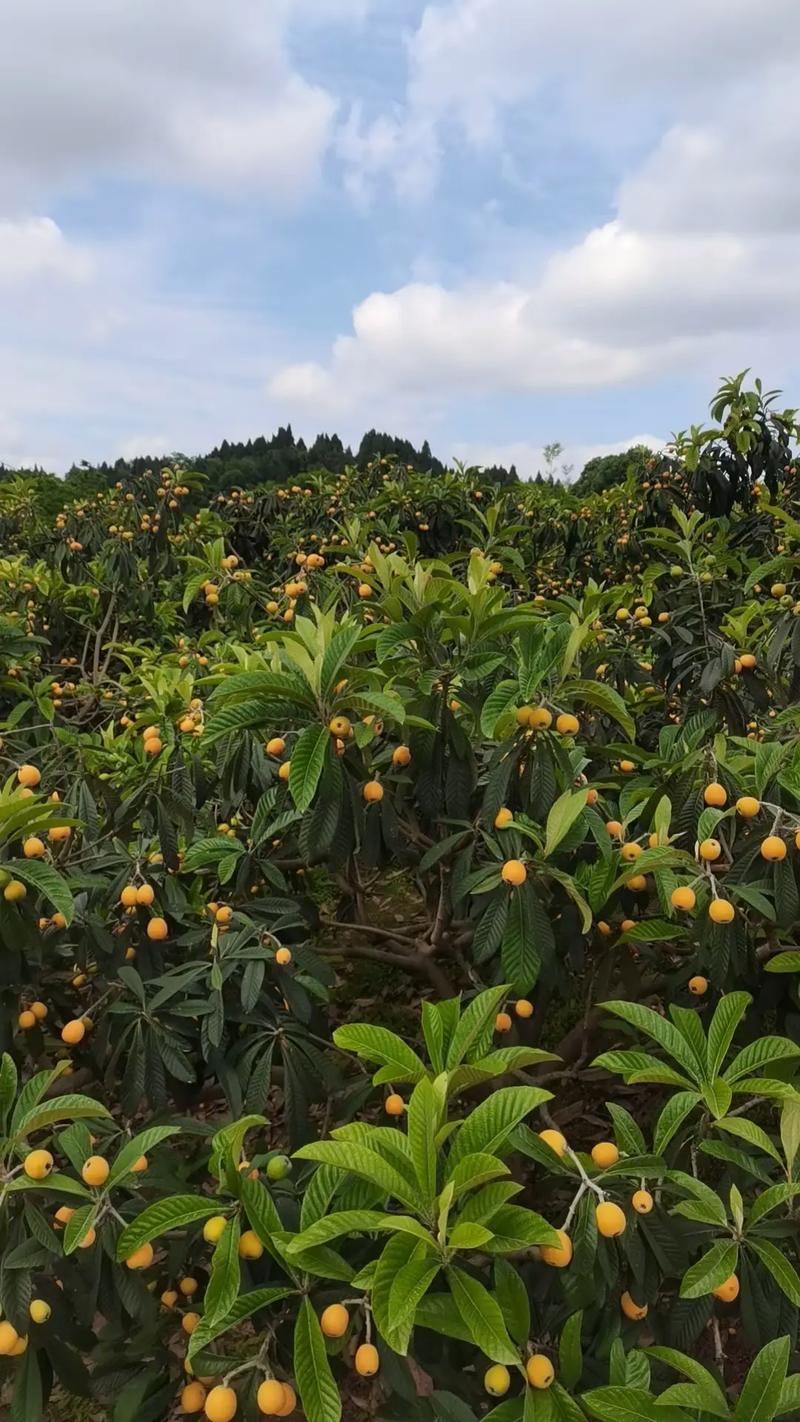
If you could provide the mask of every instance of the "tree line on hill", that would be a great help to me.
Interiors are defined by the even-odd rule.
[[[53,481],[59,499],[87,497],[119,481],[137,477],[148,469],[179,461],[205,475],[209,494],[235,488],[247,489],[266,484],[291,485],[317,468],[339,473],[347,466],[364,467],[377,457],[391,456],[414,472],[441,475],[447,466],[433,454],[427,439],[417,448],[411,441],[372,429],[363,436],[356,451],[344,444],[337,434],[318,434],[311,444],[295,436],[289,424],[270,437],[262,435],[246,441],[223,441],[208,454],[189,457],[162,452],[94,464],[84,460],[72,466],[61,480],[39,468],[19,471],[0,463],[0,481],[20,472]],[[551,451],[562,452],[559,443],[546,446],[545,470],[537,473],[534,482],[554,486],[568,483],[572,492],[585,495],[624,481],[631,469],[641,478],[650,450],[638,445],[623,453],[590,459],[575,482],[570,481],[571,466],[557,465]],[[483,476],[501,486],[518,482],[519,474],[513,464],[484,467]]]

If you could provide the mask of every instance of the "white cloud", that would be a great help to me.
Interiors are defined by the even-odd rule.
[[[273,377],[268,388],[271,398],[303,406],[351,407],[380,397],[388,386],[395,394],[426,398],[433,392],[439,397],[467,390],[494,391],[576,388],[617,383],[633,377],[640,370],[636,354],[548,325],[533,307],[531,292],[511,283],[471,285],[452,291],[434,284],[413,283],[390,293],[374,292],[354,309],[352,335],[336,340],[328,367],[311,362],[288,366]]]
[[[126,460],[152,455],[171,453],[169,437],[164,431],[149,434],[141,433],[134,434],[121,440],[115,452],[116,456]]]
[[[92,267],[89,251],[68,243],[58,225],[49,217],[30,217],[18,220],[0,220],[0,287],[14,285],[34,279],[40,281],[49,277],[81,282],[89,277]]]
[[[441,158],[441,147],[434,128],[424,116],[414,117],[404,116],[401,111],[380,114],[371,120],[366,118],[361,103],[356,100],[338,131],[336,139],[337,152],[344,165],[346,188],[361,209],[365,208],[371,199],[375,182],[383,173],[390,172],[395,193],[400,201],[420,202],[433,189]]]
[[[437,148],[433,135],[445,124],[454,122],[474,149],[500,146],[515,125],[516,112],[535,107],[537,127],[545,127],[551,110],[553,141],[562,143],[577,131],[596,145],[625,146],[640,139],[633,114],[651,123],[656,105],[667,116],[706,101],[707,97],[755,74],[791,74],[800,55],[800,37],[795,0],[762,0],[755,25],[751,0],[673,0],[670,5],[643,5],[640,0],[605,0],[601,5],[582,0],[474,0],[428,3],[409,45],[409,74],[405,107],[408,132],[417,134],[430,155]]]
[[[265,426],[264,390],[269,349],[277,344],[277,334],[258,312],[225,308],[210,293],[206,298],[169,296],[162,289],[160,249],[146,245],[108,244],[91,250],[91,262],[76,281],[68,270],[0,286],[0,391],[6,419],[0,422],[0,461],[10,464],[40,462],[60,472],[75,459],[108,459],[116,453],[181,449],[193,454],[225,438],[247,437]]]
[[[130,177],[188,183],[209,189],[238,190],[249,183],[280,203],[297,201],[316,180],[336,109],[336,99],[323,88],[306,80],[291,64],[286,31],[293,18],[309,16],[309,1],[213,0],[136,0],[135,4],[108,5],[107,0],[35,0],[10,8],[4,16],[0,66],[0,169],[7,194],[25,195],[99,176]],[[361,4],[329,1],[326,18],[356,18],[364,13]]]
[[[619,387],[701,367],[707,376],[755,362],[768,347],[772,372],[792,346],[800,305],[800,191],[791,179],[800,158],[800,18],[795,0],[762,0],[754,24],[752,0],[674,0],[670,7],[636,1],[444,0],[428,4],[404,49],[401,16],[393,29],[393,63],[408,62],[408,81],[401,102],[383,100],[385,73],[351,73],[346,45],[331,65],[340,91],[364,95],[336,125],[343,104],[319,74],[321,37],[313,37],[314,74],[296,59],[312,27],[364,24],[372,0],[143,0],[115,7],[104,0],[31,0],[5,17],[0,62],[0,214],[0,326],[1,458],[10,451],[96,457],[156,444],[190,451],[288,419],[351,433],[376,423],[409,431],[452,428],[450,413],[486,397]],[[237,199],[236,234],[219,258],[234,271],[242,229],[259,218],[262,199],[289,208],[312,190],[333,144],[351,196],[363,207],[388,177],[404,207],[373,207],[370,260],[397,260],[407,203],[423,203],[453,162],[448,207],[417,208],[435,224],[451,223],[444,245],[454,266],[445,269],[423,251],[381,290],[366,287],[341,335],[281,366],[293,334],[271,330],[252,282],[240,308],[226,298],[225,276],[208,291],[181,256],[200,244],[179,223],[175,192],[185,185]],[[547,174],[536,165],[543,150],[561,153],[599,154],[620,176],[615,200],[593,226],[557,246],[544,224],[525,232],[506,204],[509,173],[533,205]],[[148,242],[74,241],[58,195],[114,201],[102,179],[136,194],[138,184],[162,184],[164,216],[153,194]],[[463,147],[496,162],[498,207],[471,200]],[[330,250],[333,273],[359,257]],[[518,466],[538,459],[537,446],[521,443]],[[452,191],[465,173],[463,207]]]
[[[751,12],[745,0],[650,7],[619,0],[598,7],[567,0],[558,8],[533,0],[454,0],[427,7],[411,46],[411,75],[404,118],[395,114],[385,142],[372,144],[362,125],[361,191],[383,162],[411,162],[403,143],[414,125],[422,125],[427,170],[446,122],[458,121],[474,146],[501,143],[516,105],[528,102],[546,78],[555,85],[558,113],[565,94],[576,95],[574,112],[593,117],[640,98],[665,105],[686,109],[654,135],[649,152],[630,166],[618,188],[614,215],[576,240],[542,254],[541,234],[531,231],[527,261],[516,233],[504,265],[502,248],[492,244],[493,271],[480,280],[413,282],[366,296],[353,310],[351,331],[335,340],[326,359],[289,366],[272,376],[269,392],[298,413],[321,401],[328,408],[378,412],[414,407],[430,413],[476,391],[481,394],[610,388],[661,376],[672,370],[718,372],[751,364],[768,341],[772,369],[790,360],[800,308],[800,270],[795,259],[800,231],[800,196],[789,176],[800,165],[800,99],[793,62],[800,54],[800,20],[793,0],[771,0],[761,8],[757,35],[744,22]]]

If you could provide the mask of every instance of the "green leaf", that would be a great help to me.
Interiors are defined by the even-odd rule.
[[[441,1261],[420,1255],[412,1258],[399,1269],[390,1286],[387,1304],[384,1334],[390,1347],[402,1356],[407,1355],[417,1307],[441,1269]]]
[[[552,1384],[549,1393],[555,1405],[557,1422],[586,1422],[586,1415],[579,1404],[565,1388],[557,1381]]]
[[[692,1410],[707,1412],[726,1419],[731,1415],[724,1401],[720,1401],[715,1394],[691,1382],[675,1383],[666,1389],[656,1400],[659,1412],[662,1406],[677,1406]]]
[[[532,1245],[555,1245],[559,1242],[557,1233],[542,1216],[526,1207],[514,1205],[504,1205],[493,1215],[490,1224],[494,1237],[485,1247],[487,1253],[504,1253],[517,1252],[528,1248]]]
[[[244,1141],[250,1130],[267,1124],[265,1116],[251,1113],[236,1120],[216,1131],[212,1138],[211,1158],[209,1167],[211,1173],[221,1179],[225,1179],[225,1168],[237,1172]]]
[[[773,1340],[763,1347],[751,1366],[735,1407],[733,1415],[734,1422],[771,1422],[778,1408],[786,1375],[791,1345],[789,1337],[782,1337]]]
[[[389,1325],[388,1316],[389,1299],[394,1281],[401,1269],[413,1259],[421,1256],[422,1246],[411,1237],[398,1233],[393,1235],[387,1240],[375,1265],[371,1286],[371,1301],[375,1324],[381,1336],[386,1336]]]
[[[690,1090],[692,1084],[650,1054],[641,1051],[613,1050],[602,1054],[594,1060],[593,1065],[621,1075],[627,1082],[636,1079],[656,1080]]]
[[[448,1237],[448,1247],[454,1250],[465,1251],[478,1249],[488,1245],[493,1238],[493,1232],[485,1226],[476,1222],[468,1221],[457,1222]]]
[[[237,1298],[224,1318],[219,1318],[215,1321],[203,1316],[190,1337],[187,1354],[190,1359],[221,1334],[265,1308],[288,1297],[289,1289],[275,1287],[266,1287],[252,1291]]]
[[[340,668],[347,659],[361,636],[363,629],[355,620],[343,620],[332,637],[324,653],[320,674],[320,692],[323,699],[327,699],[333,690]]]
[[[121,1147],[113,1163],[107,1182],[109,1188],[130,1173],[132,1167],[139,1158],[165,1139],[180,1133],[180,1126],[154,1126],[142,1131]]]
[[[502,1205],[521,1192],[523,1186],[512,1180],[495,1181],[479,1189],[464,1205],[460,1214],[460,1219],[489,1224]],[[462,1164],[466,1164],[476,1157],[467,1157]]]
[[[215,704],[219,701],[229,701],[234,697],[245,697],[251,694],[281,700],[307,710],[313,709],[315,703],[312,691],[304,680],[298,679],[296,673],[263,671],[250,671],[227,676],[212,693],[212,700]]]
[[[188,849],[182,864],[183,872],[197,872],[203,869],[216,867],[232,858],[236,859],[246,853],[245,846],[235,838],[221,835],[212,835],[196,840]]]
[[[800,1277],[787,1256],[776,1248],[769,1240],[751,1237],[747,1241],[748,1247],[754,1251],[791,1303],[800,1307]]]
[[[406,719],[404,703],[399,697],[389,693],[370,690],[351,694],[349,701],[351,709],[360,713],[375,713],[384,719],[390,719],[402,725]]]
[[[241,1197],[250,1226],[264,1245],[271,1250],[273,1237],[284,1229],[279,1214],[269,1191],[261,1181],[244,1178],[240,1184]]]
[[[515,1365],[519,1360],[519,1354],[508,1334],[499,1304],[483,1285],[456,1267],[450,1267],[447,1272],[447,1277],[456,1306],[477,1347],[494,1362]]]
[[[483,736],[490,740],[495,739],[495,731],[499,720],[518,701],[518,687],[516,681],[506,680],[500,682],[490,693],[483,705],[481,712],[480,727]]]
[[[715,1081],[706,1084],[702,1089],[702,1096],[712,1116],[717,1120],[724,1116],[730,1107],[732,1099],[732,1090],[729,1084],[722,1077],[717,1077]]]
[[[713,1081],[719,1074],[736,1030],[752,1000],[751,996],[744,992],[732,992],[721,997],[718,1003],[708,1030],[708,1044],[707,1067],[709,1078]]]
[[[18,1141],[39,1130],[64,1120],[88,1119],[109,1116],[109,1112],[97,1102],[81,1094],[67,1094],[35,1106],[14,1124],[13,1140]]]
[[[738,1258],[738,1246],[729,1240],[719,1240],[684,1274],[680,1288],[680,1297],[694,1299],[711,1293],[731,1276],[735,1271]]]
[[[551,863],[547,863],[544,870],[548,877],[560,884],[564,891],[577,907],[581,917],[581,930],[584,934],[589,932],[593,921],[591,908],[578,888],[576,881],[571,875],[557,868]]]
[[[462,1082],[468,1085],[516,1071],[528,1066],[541,1064],[545,1062],[556,1062],[560,1060],[555,1054],[535,1048],[519,1047],[507,1047],[495,1049],[466,1066],[449,1073],[448,1094],[453,1095],[453,1081]]]
[[[720,1226],[726,1222],[725,1212],[720,1201],[719,1208],[702,1200],[690,1200],[680,1202],[672,1208],[671,1213],[698,1223]]]
[[[204,1300],[204,1316],[211,1322],[217,1322],[227,1317],[239,1293],[241,1273],[238,1251],[240,1228],[238,1218],[234,1216],[227,1220],[225,1227],[214,1249],[211,1264],[211,1273]]]
[[[298,810],[303,812],[312,802],[321,776],[331,738],[327,727],[316,725],[310,725],[301,732],[292,750],[288,783],[291,795]]]
[[[489,988],[484,992],[480,992],[464,1010],[451,1039],[447,1054],[447,1070],[451,1071],[465,1060],[469,1061],[478,1046],[482,1045],[490,1031],[496,1015],[498,1006],[508,994],[508,983],[501,983],[497,987]]]
[[[39,1362],[38,1349],[28,1348],[18,1367],[13,1386],[13,1394],[8,1414],[9,1422],[38,1422],[42,1416],[45,1401]]]
[[[376,1152],[352,1140],[315,1142],[300,1148],[295,1154],[295,1158],[312,1160],[337,1167],[343,1171],[352,1173],[376,1186],[386,1195],[391,1195],[416,1212],[421,1212],[424,1207],[419,1196],[406,1179],[395,1168]]]
[[[765,971],[772,973],[800,972],[800,950],[788,950],[774,955],[768,959],[764,966]]]
[[[445,1293],[429,1294],[421,1300],[417,1308],[415,1326],[428,1328],[444,1336],[468,1343],[474,1341],[471,1333],[458,1310],[452,1297]]]
[[[350,1284],[354,1276],[354,1270],[339,1252],[326,1246],[320,1246],[305,1251],[291,1258],[301,1273],[311,1274],[320,1279],[327,1279]],[[273,1243],[278,1254],[284,1249],[290,1236],[286,1235],[274,1238]]]
[[[265,697],[254,697],[249,699],[239,700],[216,709],[205,724],[203,735],[204,746],[209,746],[221,738],[245,729],[265,726],[272,720],[276,710],[286,713],[294,704],[293,700],[279,701]],[[239,677],[233,677],[228,680],[237,681]]]
[[[653,1422],[654,1415],[658,1417],[658,1422],[689,1422],[688,1414],[675,1407],[655,1407],[653,1398],[649,1390],[628,1386],[608,1386],[594,1389],[581,1395],[581,1403],[601,1422]]]
[[[559,1375],[564,1386],[571,1389],[577,1386],[583,1370],[582,1336],[583,1310],[578,1310],[565,1321],[559,1340]]]
[[[304,1298],[299,1311],[294,1332],[294,1374],[305,1414],[309,1422],[340,1422],[342,1411],[340,1395],[331,1371],[324,1339],[316,1314],[308,1298]]]
[[[776,1416],[781,1416],[795,1412],[800,1411],[800,1373],[787,1377],[782,1386]]]
[[[471,1153],[461,1158],[449,1174],[448,1184],[453,1187],[453,1197],[454,1201],[466,1192],[510,1173],[508,1167],[496,1157],[485,1153]]]
[[[659,1155],[663,1154],[672,1139],[699,1102],[699,1095],[695,1092],[679,1092],[669,1098],[661,1112],[654,1128],[653,1143],[654,1150]]]
[[[409,1101],[407,1116],[407,1134],[416,1175],[425,1204],[431,1205],[436,1194],[437,1178],[437,1156],[435,1138],[440,1125],[444,1091],[440,1091],[438,1100],[434,1086],[427,1078],[417,1083]],[[442,1078],[442,1088],[446,1084]]]
[[[786,1038],[778,1036],[764,1036],[745,1046],[736,1056],[725,1071],[724,1076],[727,1081],[733,1083],[779,1061],[800,1056],[800,1047]]]
[[[780,1163],[781,1157],[770,1138],[763,1129],[754,1122],[744,1117],[733,1116],[720,1118],[714,1122],[714,1127],[747,1142]]]
[[[45,1096],[52,1085],[69,1067],[68,1062],[58,1062],[54,1067],[36,1073],[25,1082],[18,1094],[11,1117],[10,1132],[13,1139],[19,1130],[20,1123]]]
[[[422,1224],[408,1216],[395,1215],[369,1210],[350,1210],[333,1213],[317,1221],[295,1237],[287,1247],[287,1252],[290,1256],[345,1235],[362,1233],[399,1232],[411,1235],[433,1247],[434,1241]]]
[[[183,612],[187,612],[191,604],[203,586],[208,580],[208,571],[204,568],[188,579],[184,591],[182,602]]]
[[[727,1217],[724,1205],[717,1191],[702,1181],[679,1170],[673,1170],[669,1172],[668,1179],[680,1187],[694,1199],[704,1204],[708,1213],[709,1218],[721,1228],[727,1227]]]
[[[392,1080],[397,1083],[406,1082],[418,1082],[427,1075],[424,1064],[412,1049],[398,1036],[386,1028],[364,1024],[354,1024],[337,1028],[333,1035],[334,1044],[342,1050],[353,1052],[360,1058],[392,1069]]]
[[[147,1207],[129,1224],[122,1231],[116,1244],[116,1260],[122,1263],[141,1246],[169,1230],[206,1219],[219,1212],[219,1201],[194,1195],[179,1195],[157,1201]]]
[[[517,1269],[503,1258],[496,1258],[494,1266],[494,1287],[497,1300],[510,1335],[521,1346],[528,1341],[531,1328],[531,1320],[530,1305],[527,1290]]]
[[[5,1185],[4,1189],[6,1193],[18,1193],[24,1191],[39,1191],[43,1190],[74,1195],[87,1199],[91,1198],[90,1193],[81,1182],[63,1174],[54,1172],[41,1181],[34,1181],[22,1174]]]
[[[46,898],[55,910],[63,914],[68,927],[72,922],[74,910],[73,898],[67,882],[60,873],[43,861],[14,859],[4,862],[3,869]]]
[[[582,789],[577,791],[569,790],[562,793],[551,807],[547,817],[544,857],[549,858],[555,851],[586,807],[588,790]]]
[[[63,1238],[63,1250],[65,1255],[69,1255],[75,1252],[88,1232],[94,1225],[99,1209],[98,1203],[94,1201],[77,1209],[65,1226]]]
[[[13,1103],[18,1089],[18,1075],[16,1066],[12,1057],[7,1053],[3,1053],[0,1059],[0,1132],[4,1131],[6,1119]]]
[[[676,1060],[692,1079],[698,1081],[698,1068],[693,1053],[674,1024],[663,1018],[655,1011],[638,1003],[619,1001],[613,1001],[600,1004],[604,1009],[615,1014],[657,1042]]]
[[[473,1110],[460,1127],[451,1150],[448,1171],[450,1177],[455,1165],[467,1155],[476,1153],[495,1154],[501,1153],[515,1127],[540,1105],[553,1097],[551,1093],[535,1087],[516,1086],[497,1089]]]
[[[422,1004],[422,1026],[425,1043],[434,1071],[438,1073],[444,1070],[444,1027],[442,1018],[437,1005],[425,999]]]
[[[472,839],[472,830],[460,830],[434,843],[431,847],[423,856],[418,865],[418,873],[423,874],[445,857],[458,845],[464,843],[467,838]]]
[[[695,1060],[699,1081],[708,1081],[708,1076],[706,1066],[707,1044],[699,1014],[693,1010],[672,1004],[669,1009],[669,1015],[690,1049]]]
[[[603,714],[614,720],[623,730],[632,742],[635,736],[635,724],[621,696],[611,687],[597,681],[574,680],[569,682],[569,692],[573,703],[583,701],[599,710]]]
[[[754,1199],[748,1213],[748,1226],[751,1227],[782,1204],[786,1203],[793,1199],[796,1194],[800,1193],[800,1184],[778,1183],[766,1189]]]
[[[535,900],[535,895],[529,884],[525,883],[510,894],[506,921],[501,946],[501,971],[516,996],[525,996],[538,980],[540,965],[540,954],[537,946]]]
[[[729,1412],[725,1396],[717,1380],[702,1363],[673,1348],[654,1345],[643,1350],[649,1355],[682,1373],[691,1380],[703,1392],[702,1408],[718,1416],[727,1417]]]
[[[793,1173],[794,1162],[800,1149],[800,1103],[788,1102],[782,1106],[780,1121],[780,1136],[789,1174]]]
[[[763,1077],[741,1078],[733,1086],[736,1094],[751,1095],[757,1095],[780,1102],[787,1101],[800,1102],[800,1092],[797,1087],[787,1081]]]

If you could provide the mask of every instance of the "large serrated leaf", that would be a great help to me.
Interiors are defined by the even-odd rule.
[[[494,1362],[515,1365],[519,1360],[519,1355],[508,1333],[500,1306],[497,1301],[480,1282],[456,1267],[448,1269],[447,1277],[453,1299],[464,1323],[477,1347]]]
[[[323,1164],[334,1165],[343,1171],[350,1172],[378,1187],[388,1196],[392,1196],[416,1212],[423,1208],[421,1198],[401,1173],[375,1151],[368,1149],[352,1140],[316,1142],[302,1147],[295,1154],[296,1158],[314,1160]]]
[[[219,1211],[219,1202],[208,1197],[202,1198],[196,1195],[179,1195],[155,1202],[148,1207],[123,1229],[117,1241],[115,1258],[122,1263],[138,1248],[170,1230],[208,1218]]]
[[[34,860],[13,860],[4,861],[3,869],[47,899],[54,909],[64,915],[67,925],[71,924],[74,911],[73,897],[67,882],[62,875],[46,863]]]
[[[377,1064],[381,1067],[390,1067],[394,1073],[393,1080],[397,1082],[417,1082],[427,1074],[424,1063],[400,1037],[387,1029],[369,1024],[354,1024],[335,1029],[334,1042],[340,1049],[353,1052],[361,1058]]]
[[[302,811],[308,808],[314,798],[331,740],[330,734],[326,727],[311,724],[302,731],[293,748],[291,757],[288,785],[297,810]]]
[[[294,1374],[305,1414],[309,1422],[339,1422],[342,1412],[340,1395],[331,1371],[324,1339],[319,1322],[309,1299],[304,1298],[300,1308],[294,1330]]]

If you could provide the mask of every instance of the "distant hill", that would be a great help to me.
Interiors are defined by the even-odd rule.
[[[418,473],[441,474],[447,466],[432,453],[427,440],[418,448],[409,440],[372,429],[366,433],[355,451],[335,434],[320,433],[310,445],[294,435],[290,425],[267,437],[262,435],[245,442],[224,441],[205,455],[178,455],[176,451],[154,451],[145,455],[92,465],[84,461],[73,466],[66,474],[64,484],[78,497],[83,497],[123,479],[170,463],[176,460],[205,474],[209,493],[236,487],[246,489],[267,483],[290,484],[312,470],[321,468],[338,473],[347,465],[363,467],[378,456],[392,455]],[[499,484],[515,483],[519,477],[513,465],[509,468],[495,466],[484,471],[485,477]]]

